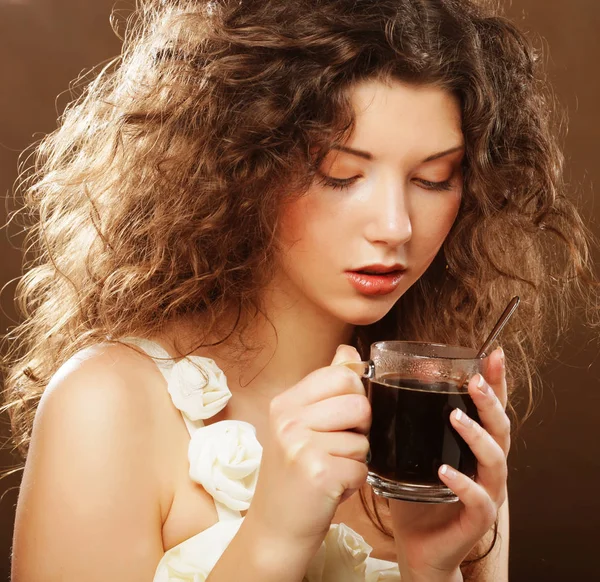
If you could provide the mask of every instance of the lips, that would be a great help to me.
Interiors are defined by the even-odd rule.
[[[354,271],[346,271],[346,276],[351,285],[362,295],[387,295],[394,292],[398,287],[404,275],[404,269],[394,269],[385,271],[381,270],[378,272],[374,271],[370,272],[366,270]]]
[[[350,271],[351,272],[355,272],[360,274],[371,275],[388,275],[393,273],[397,273],[403,271],[400,269],[394,269],[383,271],[372,270],[366,269],[360,269],[362,270]]]
[[[375,264],[362,267],[353,270],[348,272],[354,272],[371,275],[378,274],[387,274],[394,273],[405,270],[405,267],[400,263],[391,265]]]

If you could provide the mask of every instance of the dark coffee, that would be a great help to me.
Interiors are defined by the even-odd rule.
[[[371,457],[368,467],[370,471],[381,477],[395,481],[426,485],[442,484],[437,474],[440,465],[445,463],[472,477],[476,469],[476,459],[468,446],[451,425],[449,415],[455,408],[459,408],[475,421],[480,422],[475,405],[467,392],[458,392],[456,385],[446,383],[426,383],[412,379],[400,379],[398,375],[390,374],[369,382],[369,398],[372,408],[372,424],[369,437]]]

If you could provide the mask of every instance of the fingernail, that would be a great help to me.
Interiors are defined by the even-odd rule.
[[[457,475],[457,472],[455,471],[447,465],[443,465],[440,472],[446,477],[449,479],[455,479]]]
[[[493,391],[491,389],[485,382],[483,376],[479,373],[479,378],[477,383],[477,387],[480,393],[481,393],[486,396],[490,397],[493,395]]]
[[[503,366],[504,366],[505,362],[505,354],[503,348],[500,346],[499,348],[501,361]]]
[[[463,411],[457,408],[456,410],[455,408],[455,416],[456,420],[462,424],[463,426],[471,428],[470,427],[472,426],[473,422]]]

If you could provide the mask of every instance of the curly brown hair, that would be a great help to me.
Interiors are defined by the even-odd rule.
[[[589,236],[563,182],[559,116],[532,43],[499,13],[496,3],[466,0],[142,0],[127,22],[122,54],[102,69],[64,113],[58,129],[38,143],[34,167],[21,183],[30,227],[28,245],[33,254],[16,294],[24,322],[11,332],[6,388],[16,444],[26,453],[35,407],[53,372],[79,349],[109,338],[157,334],[174,318],[200,313],[214,325],[233,304],[244,314],[260,310],[259,294],[272,272],[278,214],[283,199],[307,191],[328,148],[347,139],[355,125],[348,89],[366,79],[436,85],[454,94],[460,102],[466,147],[462,204],[455,225],[430,268],[379,323],[357,328],[354,342],[364,356],[371,341],[386,339],[432,340],[470,346],[479,346],[492,321],[515,294],[522,298],[521,306],[501,340],[509,360],[509,409],[519,396],[517,379],[526,379],[527,415],[534,401],[532,379],[536,361],[547,353],[550,335],[562,327],[572,305],[589,306],[596,296],[589,258]]]

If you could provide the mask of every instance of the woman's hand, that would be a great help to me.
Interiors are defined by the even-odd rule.
[[[318,548],[327,532],[339,503],[363,485],[367,476],[366,457],[369,447],[366,435],[371,424],[371,409],[360,378],[348,368],[336,364],[353,359],[359,359],[355,348],[340,345],[331,366],[314,371],[294,386],[273,399],[270,411],[268,440],[265,444],[256,490],[245,521],[252,524],[253,531],[272,540],[274,545],[291,545],[304,548],[311,556]]]
[[[474,480],[450,467],[440,467],[439,477],[459,498],[460,502],[449,504],[422,504],[390,500],[390,506],[399,562],[404,577],[405,570],[409,580],[461,580],[459,566],[476,544],[492,527],[507,493],[507,458],[510,446],[510,422],[505,412],[507,397],[503,351],[497,348],[489,357],[485,381],[482,376],[476,375],[469,381],[468,390],[477,408],[482,426],[463,415],[461,420],[457,419],[456,410],[450,416],[452,425],[471,448],[477,460],[477,472]]]

